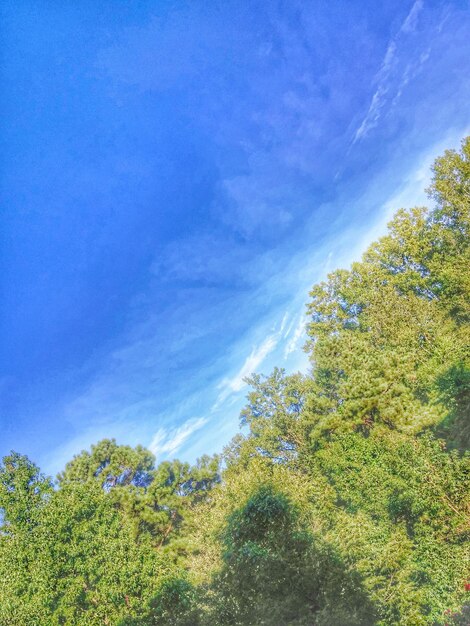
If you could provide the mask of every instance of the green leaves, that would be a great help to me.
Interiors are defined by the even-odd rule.
[[[149,473],[154,467],[154,457],[152,453],[141,446],[134,447],[118,445],[115,440],[104,439],[97,444],[92,446],[90,452],[84,451],[67,464],[65,470],[58,477],[61,484],[72,482],[84,482],[90,480],[97,480],[106,490],[113,487],[126,485],[145,486],[150,480]]]
[[[105,440],[74,459],[60,477],[59,488],[54,491],[50,480],[44,478],[27,458],[15,453],[5,458],[0,470],[0,503],[4,511],[3,527],[0,533],[0,625],[5,626],[25,626],[41,624],[101,625],[116,624],[122,619],[147,619],[151,607],[164,582],[179,576],[178,562],[188,549],[182,528],[183,521],[191,519],[191,508],[204,499],[219,479],[217,458],[204,457],[194,467],[176,461],[154,468],[152,454],[140,447],[134,449]]]
[[[248,396],[248,403],[241,415],[241,424],[249,426],[252,439],[258,454],[263,454],[279,462],[294,462],[305,440],[304,405],[310,385],[310,381],[307,377],[297,374],[286,376],[284,371],[276,368],[271,375],[266,377],[255,375],[246,380],[253,387]]]
[[[39,468],[35,465],[25,456],[13,452],[8,456],[3,458],[3,462],[0,466],[0,508],[3,512],[3,531],[9,534],[28,529],[35,525],[38,516],[42,507],[46,502],[52,491],[52,481],[40,473]]]
[[[409,432],[418,432],[447,419],[456,406],[442,388],[451,371],[469,371],[468,322],[470,291],[469,213],[470,209],[469,155],[470,139],[466,139],[461,154],[450,152],[436,161],[431,195],[439,202],[433,211],[422,208],[399,211],[389,226],[389,234],[370,246],[360,263],[354,263],[351,269],[333,272],[326,282],[313,288],[309,305],[308,346],[314,366],[314,394],[310,403],[312,418],[322,432],[348,428],[368,430],[377,422]],[[465,374],[452,380],[453,397],[463,396],[468,385]]]
[[[172,626],[377,626],[466,624],[468,619],[468,565],[470,561],[470,386],[469,347],[470,259],[469,255],[470,141],[467,137],[460,153],[449,151],[434,164],[430,195],[437,204],[432,210],[420,207],[398,212],[384,235],[348,270],[338,270],[312,289],[308,306],[311,374],[287,374],[277,367],[269,376],[251,375],[247,402],[240,419],[247,432],[234,438],[221,459],[204,455],[194,466],[177,460],[160,463],[143,447],[122,446],[107,438],[70,460],[55,487],[28,458],[12,452],[0,466],[0,626],[72,625]]]
[[[135,544],[130,526],[115,507],[111,496],[95,483],[70,484],[50,494],[48,500],[36,513],[35,524],[24,531],[2,538],[0,557],[0,623],[9,626],[26,626],[30,624],[114,624],[119,616],[137,610],[143,601],[150,598],[157,587],[158,580],[170,569],[149,544]]]

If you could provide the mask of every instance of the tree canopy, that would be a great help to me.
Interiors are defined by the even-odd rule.
[[[312,362],[309,373],[287,373],[278,368],[266,376],[254,374],[247,380],[251,387],[241,418],[242,430],[219,457],[203,457],[193,465],[175,460],[156,464],[151,451],[105,439],[74,457],[54,482],[26,457],[14,451],[3,459],[0,470],[0,626],[81,625],[152,626],[416,626],[470,623],[470,264],[469,233],[470,193],[470,138],[466,138],[460,152],[448,151],[435,161],[428,193],[433,206],[398,210],[385,236],[373,243],[350,269],[338,269],[312,289],[307,307],[307,351]]]

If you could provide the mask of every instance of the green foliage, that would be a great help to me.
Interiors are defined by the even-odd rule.
[[[252,389],[248,395],[248,403],[241,413],[241,424],[249,427],[255,453],[264,455],[282,463],[294,463],[299,449],[305,440],[306,430],[304,406],[307,393],[311,385],[309,378],[300,374],[286,376],[284,370],[276,368],[270,376],[253,375],[246,381],[251,385]]]
[[[153,623],[157,625],[171,624],[175,626],[197,626],[200,620],[199,611],[197,605],[197,594],[195,588],[184,578],[172,578],[165,582],[160,589],[159,592],[151,602],[151,607]]]
[[[5,458],[0,470],[0,504],[4,512],[0,540],[0,625],[5,626],[25,626],[41,624],[62,624],[81,625],[116,624],[121,620],[145,620],[155,598],[168,597],[167,580],[179,575],[177,560],[187,547],[181,521],[191,517],[191,507],[203,500],[218,480],[218,462],[217,458],[203,457],[194,467],[175,461],[154,468],[152,455],[140,447],[133,449],[106,440],[93,447],[91,454],[83,453],[74,459],[60,477],[59,489],[53,490],[51,481],[43,477],[28,459],[15,453]]]
[[[141,446],[134,447],[118,445],[115,440],[104,439],[91,447],[91,452],[83,451],[67,464],[65,469],[58,477],[60,485],[72,482],[85,482],[89,480],[96,480],[106,489],[118,486],[134,485],[139,486],[144,486],[150,482],[149,473],[154,467],[154,456]]]
[[[119,445],[113,440],[102,440],[91,448],[90,452],[84,451],[73,459],[59,476],[59,485],[64,486],[76,483],[81,484],[92,482],[100,485],[110,496],[132,526],[134,535],[137,540],[148,539],[159,547],[168,545],[170,539],[176,538],[172,548],[183,547],[178,532],[186,515],[197,502],[204,499],[213,486],[220,480],[219,471],[219,461],[217,457],[202,456],[193,467],[177,460],[163,462],[156,468],[154,456],[147,450],[141,446],[134,448]]]
[[[253,625],[264,624],[273,626],[280,624],[300,626],[314,623],[322,626],[333,622],[339,625],[374,624],[373,610],[361,588],[358,577],[344,572],[344,568],[338,558],[319,537],[314,537],[301,517],[300,512],[286,496],[271,485],[267,484],[258,488],[240,509],[235,510],[229,517],[222,538],[222,566],[212,584],[212,617],[208,624]]]
[[[371,597],[384,624],[419,624],[432,623],[450,606],[458,600],[460,583],[468,567],[470,531],[469,521],[470,457],[460,457],[456,452],[448,453],[441,443],[431,437],[417,438],[387,430],[376,429],[368,438],[357,433],[335,436],[311,457],[310,473],[323,473],[331,487],[335,505],[323,518],[327,537],[337,549],[363,576]]]
[[[0,626],[74,625],[163,626],[436,626],[469,624],[470,586],[470,373],[469,361],[470,281],[469,221],[470,203],[470,138],[465,139],[461,152],[449,151],[435,162],[429,195],[436,203],[431,210],[422,207],[398,211],[387,231],[349,270],[338,270],[311,291],[308,328],[312,373],[288,375],[278,368],[269,376],[251,375],[251,388],[241,418],[246,433],[236,436],[224,452],[222,477],[218,457],[203,457],[194,466],[174,460],[158,464],[146,448],[120,446],[113,440],[103,440],[70,460],[55,486],[28,458],[13,452],[0,464]]]
[[[95,483],[68,485],[52,494],[35,521],[28,529],[21,528],[2,537],[0,560],[1,599],[0,606],[0,623],[4,626],[24,626],[40,624],[114,624],[119,616],[138,609],[142,601],[151,596],[159,580],[169,568],[149,545],[138,545],[133,541],[131,529],[116,509],[110,496]]]
[[[180,577],[171,577],[165,580],[160,587],[157,594],[152,598],[145,616],[138,618],[126,618],[119,622],[119,626],[156,626],[170,624],[173,626],[199,626],[201,623],[201,612],[198,606],[198,596],[197,591],[193,585],[188,581],[184,575],[180,575]]]
[[[4,458],[0,470],[0,508],[3,512],[4,532],[10,534],[21,529],[27,530],[35,524],[42,508],[52,491],[52,482],[39,472],[39,468],[26,457],[14,452]]]
[[[328,276],[328,281],[314,287],[308,309],[310,317],[308,328],[310,339],[308,346],[314,366],[313,392],[309,401],[312,424],[319,432],[353,429],[368,430],[378,422],[410,433],[445,422],[448,438],[461,447],[468,448],[468,404],[470,274],[469,219],[470,208],[469,179],[470,139],[466,139],[461,154],[450,152],[436,161],[430,194],[437,202],[435,209],[416,208],[409,211],[400,210],[389,226],[389,234],[370,246],[362,261],[352,265],[351,270],[339,270]],[[446,383],[453,387],[451,393],[446,392]]]

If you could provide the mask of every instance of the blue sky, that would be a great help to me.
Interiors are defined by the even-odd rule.
[[[253,371],[268,373],[276,364],[292,371],[308,367],[302,350],[304,309],[309,287],[335,267],[348,265],[383,229],[395,208],[424,203],[430,163],[445,147],[456,147],[470,128],[470,11],[468,2],[409,1],[219,2],[120,1],[40,2],[5,0],[1,8],[2,31],[1,168],[0,455],[13,448],[29,455],[48,472],[57,472],[71,456],[105,436],[150,446],[159,459],[175,456],[191,460],[202,453],[218,451],[238,429],[238,415],[247,391],[242,378]]]

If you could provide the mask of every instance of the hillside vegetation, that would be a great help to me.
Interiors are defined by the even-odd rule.
[[[241,420],[244,427],[220,457],[203,457],[193,466],[175,460],[157,465],[149,450],[119,445],[106,439],[71,460],[54,484],[26,457],[13,452],[0,465],[0,626],[114,625],[119,626],[366,626],[470,624],[470,370],[469,366],[470,276],[469,228],[470,206],[470,140],[465,139],[460,152],[448,151],[435,161],[429,195],[431,208],[417,207],[397,212],[384,237],[372,244],[358,263],[329,275],[326,281],[313,287],[308,304],[308,350],[312,371],[289,375],[277,368],[268,376],[254,375]]]

